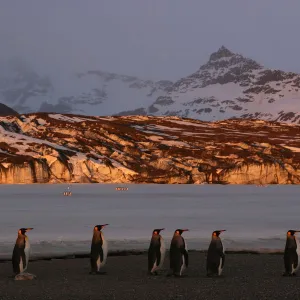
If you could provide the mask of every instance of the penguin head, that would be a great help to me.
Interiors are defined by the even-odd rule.
[[[212,236],[215,237],[219,237],[219,235],[223,232],[227,230],[215,230],[214,232],[213,230]]]
[[[162,230],[164,230],[164,228],[160,228],[162,229],[154,229],[152,235],[159,235]]]
[[[287,236],[289,237],[293,237],[294,236],[296,232],[300,232],[300,231],[296,230],[290,230],[287,232]]]
[[[183,232],[188,231],[190,230],[188,229],[176,229],[174,235],[181,235]]]
[[[31,230],[34,228],[20,228],[18,231],[18,235],[25,235],[26,232]]]
[[[104,224],[102,225],[95,225],[94,230],[95,231],[100,231],[106,226],[110,224]]]

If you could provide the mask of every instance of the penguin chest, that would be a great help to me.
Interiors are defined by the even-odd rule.
[[[166,249],[165,247],[165,243],[163,239],[161,237],[161,247],[160,245],[161,258],[159,266],[160,269],[161,267],[162,266],[164,262]]]

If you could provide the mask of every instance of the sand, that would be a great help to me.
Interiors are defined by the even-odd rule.
[[[29,262],[28,272],[36,275],[37,279],[29,281],[15,281],[11,278],[12,272],[11,262],[0,262],[0,300],[13,299],[39,299],[68,299],[72,300],[99,299],[120,299],[124,300],[141,299],[203,299],[235,299],[239,300],[246,299],[300,299],[300,277],[282,277],[283,267],[283,255],[258,254],[227,254],[223,278],[207,278],[205,271],[205,253],[190,252],[190,266],[186,273],[188,276],[182,278],[166,277],[167,268],[169,263],[168,256],[166,256],[164,273],[158,276],[147,276],[147,255],[109,256],[105,267],[106,275],[89,275],[89,258],[42,260]]]

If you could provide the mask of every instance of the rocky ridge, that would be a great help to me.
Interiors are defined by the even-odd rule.
[[[215,122],[205,122],[175,117],[134,116],[112,117],[99,117],[43,113],[4,117],[0,117],[0,183],[55,183],[70,182],[89,183],[93,182],[110,183],[189,183],[193,184],[210,183],[239,184],[300,184],[300,126],[267,121],[235,119]]]
[[[267,69],[253,60],[232,52],[223,46],[216,52],[211,54],[208,62],[200,67],[196,72],[175,82],[164,95],[159,97],[148,108],[139,108],[136,112],[140,114],[149,115],[177,116],[209,121],[235,118],[260,119],[293,123],[300,123],[300,75],[295,73],[278,70]],[[122,112],[118,115],[126,114],[126,112]]]

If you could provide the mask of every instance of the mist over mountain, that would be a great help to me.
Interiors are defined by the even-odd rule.
[[[235,53],[223,46],[211,54],[207,62],[195,72],[174,82],[167,80],[154,81],[133,76],[113,73],[101,70],[83,70],[77,73],[73,72],[48,76],[46,71],[41,75],[22,59],[16,58],[3,64],[0,69],[0,101],[20,113],[44,112],[67,113],[87,115],[134,115],[179,116],[207,121],[211,121],[232,118],[256,118],[286,122],[299,123],[300,119],[300,75],[292,72],[287,72],[265,68],[259,63],[240,54]]]

